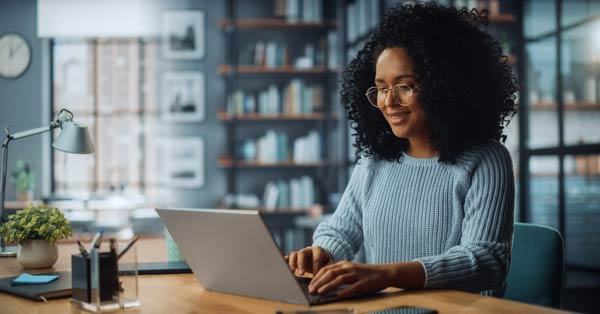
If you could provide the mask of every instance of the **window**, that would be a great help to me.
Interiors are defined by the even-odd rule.
[[[57,151],[53,151],[53,185],[55,194],[69,197],[85,197],[102,194],[116,190],[122,190],[127,194],[144,194],[157,186],[156,172],[151,170],[156,164],[149,150],[149,136],[156,119],[154,73],[156,66],[155,50],[157,44],[135,39],[129,40],[79,41],[55,40],[52,45],[53,65],[53,112],[57,113],[62,107],[73,111],[76,121],[89,126],[97,151],[92,155],[68,155]]]
[[[550,1],[530,0],[524,4],[525,14],[526,88],[521,117],[524,121],[520,138],[522,145],[521,155],[523,163],[520,187],[521,220],[552,226],[560,230],[564,238],[567,271],[565,308],[585,312],[597,307],[597,300],[586,296],[588,292],[591,297],[597,295],[597,286],[590,283],[598,280],[600,236],[600,203],[598,197],[600,193],[600,65],[600,7],[595,0]]]

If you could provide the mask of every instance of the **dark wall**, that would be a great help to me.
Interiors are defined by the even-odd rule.
[[[1,137],[3,142],[5,137],[4,127],[11,126],[12,133],[48,124],[47,118],[42,116],[42,87],[41,42],[37,37],[37,17],[35,0],[3,0],[0,4],[0,34],[11,32],[19,33],[27,39],[31,47],[32,60],[30,66],[22,76],[15,79],[8,79],[0,77],[0,117]],[[42,136],[36,136],[15,141],[10,144],[8,170],[13,169],[17,159],[23,159],[29,163],[36,176],[35,197],[40,197],[41,190],[42,164]],[[11,179],[7,179],[7,200],[12,200],[16,198]]]

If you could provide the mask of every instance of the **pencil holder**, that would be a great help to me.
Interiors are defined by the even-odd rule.
[[[111,300],[118,295],[118,290],[119,286],[116,254],[109,252],[98,253],[94,250],[91,254],[85,257],[80,255],[72,255],[72,298],[83,302],[92,303],[95,296],[101,301],[107,301]],[[94,269],[91,262],[97,258],[97,263],[94,263]],[[98,289],[98,293],[94,293],[94,289]],[[95,271],[92,273],[92,268]]]
[[[97,250],[92,250],[88,256],[76,255],[72,255],[72,303],[81,308],[91,312],[100,312],[111,311],[139,306],[137,286],[137,250],[133,248],[120,259],[114,252],[97,252]]]

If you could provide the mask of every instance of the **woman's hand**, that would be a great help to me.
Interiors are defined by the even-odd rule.
[[[344,296],[359,293],[373,292],[384,289],[392,285],[395,276],[394,269],[392,264],[382,264],[374,265],[355,263],[344,261],[323,267],[313,278],[309,286],[309,293],[323,295],[335,289],[341,285],[350,285],[350,286],[338,292],[337,295]]]
[[[317,246],[307,247],[299,251],[290,253],[290,255],[284,257],[289,265],[291,270],[299,275],[304,275],[305,272],[309,272],[315,274],[324,266],[333,262],[332,256],[326,250],[322,248]]]

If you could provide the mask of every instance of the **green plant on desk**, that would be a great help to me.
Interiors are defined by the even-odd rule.
[[[17,259],[24,268],[42,268],[49,267],[55,263],[58,257],[58,250],[55,243],[59,239],[65,239],[72,235],[72,229],[69,222],[61,211],[56,208],[43,204],[36,205],[30,204],[27,208],[17,211],[17,213],[9,216],[8,220],[4,225],[0,226],[0,234],[3,235],[6,242],[18,243]]]
[[[21,201],[26,201],[32,198],[33,190],[35,187],[35,174],[31,170],[30,166],[22,160],[18,160],[14,169],[11,174],[12,179],[15,184],[16,192],[17,190],[18,199]]]
[[[61,211],[56,208],[43,204],[36,205],[30,204],[26,209],[16,211],[16,214],[10,215],[8,220],[4,225],[0,226],[0,234],[3,234],[6,241],[20,244],[28,240],[32,240],[41,239],[46,240],[53,244],[59,239],[65,239],[72,235],[72,229],[69,222]]]

